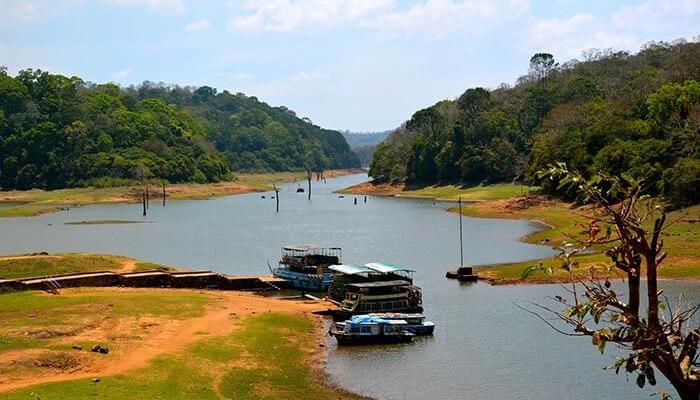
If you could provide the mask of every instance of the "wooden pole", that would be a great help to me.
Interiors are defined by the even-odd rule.
[[[165,185],[163,182],[162,187],[162,198],[163,196],[162,202],[162,206],[165,207],[166,203],[166,194]]]
[[[311,187],[312,173],[310,169],[308,170],[307,171],[308,189],[308,200],[312,199],[311,198]]]
[[[461,197],[462,196],[458,197],[459,213],[459,223],[460,245],[460,267],[464,266],[463,255],[463,238],[462,217],[462,206]]]
[[[276,208],[276,212],[279,213],[279,188],[274,184],[273,183],[274,192],[275,190]]]
[[[146,196],[145,192],[142,192],[142,197],[141,195],[142,200],[143,212],[143,216],[146,216],[147,214],[146,208],[147,210],[146,201]]]
[[[145,197],[146,201],[146,208],[148,208],[150,203],[150,197],[149,188],[147,184],[146,186],[146,193]]]

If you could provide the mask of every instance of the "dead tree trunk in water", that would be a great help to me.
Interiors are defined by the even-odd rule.
[[[312,172],[309,168],[307,171],[308,190],[308,200],[312,199],[311,198],[311,188]]]
[[[150,186],[146,185],[145,198],[146,204],[146,208],[148,208],[150,203],[150,196],[149,187]]]
[[[279,188],[275,185],[277,184],[273,184],[273,188],[275,192],[276,206],[276,212],[279,213]]]
[[[143,216],[146,216],[147,214],[147,208],[146,195],[145,191],[143,191],[141,197],[143,209]]]
[[[165,207],[166,203],[166,194],[165,185],[163,182],[162,187],[162,198],[163,196],[162,202],[162,206]]]

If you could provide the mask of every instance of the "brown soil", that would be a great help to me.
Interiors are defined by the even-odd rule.
[[[363,195],[384,196],[394,196],[401,195],[405,188],[406,187],[402,184],[380,183],[367,182],[352,186],[342,190],[342,193]]]
[[[241,320],[253,314],[267,312],[286,312],[302,314],[311,318],[311,312],[333,306],[323,302],[282,300],[235,292],[218,292],[214,295],[219,301],[207,309],[202,317],[185,320],[172,320],[168,318],[126,318],[118,320],[102,320],[91,329],[79,330],[75,335],[63,336],[61,341],[67,344],[104,341],[108,338],[110,352],[106,355],[91,352],[87,349],[58,352],[36,349],[7,351],[0,354],[0,371],[19,365],[39,367],[42,374],[22,374],[18,376],[0,376],[0,393],[38,384],[88,378],[116,375],[147,366],[150,361],[163,354],[180,352],[196,341],[231,333],[239,325]],[[309,349],[314,366],[325,356],[324,347],[315,346]],[[148,290],[119,288],[114,291]],[[321,324],[320,317],[314,316],[316,324]],[[70,290],[65,290],[66,294],[70,295]]]

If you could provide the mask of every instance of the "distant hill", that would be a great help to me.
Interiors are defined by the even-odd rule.
[[[361,132],[341,131],[341,133],[346,140],[349,146],[352,148],[369,145],[375,145],[384,140],[391,132],[390,129],[389,131],[377,132]]]
[[[239,93],[220,92],[210,87],[190,88],[145,82],[137,87],[121,88],[117,85],[88,83],[77,77],[68,77],[30,69],[21,71],[14,77],[7,75],[5,68],[0,67],[0,189],[57,188],[88,185],[116,185],[143,178],[163,179],[172,182],[209,182],[228,179],[233,171],[279,171],[307,169],[317,170],[360,166],[359,161],[339,132],[320,128],[285,107],[272,107],[256,98]]]
[[[446,100],[414,113],[408,122],[375,148],[370,165],[370,175],[377,178],[414,184],[508,182],[518,179],[542,186],[545,192],[560,194],[555,181],[539,179],[538,172],[554,162],[562,162],[590,177],[600,173],[638,177],[651,176],[657,183],[649,190],[654,194],[663,194],[679,206],[700,202],[700,83],[700,43],[679,40],[672,43],[647,43],[636,55],[623,51],[595,50],[585,52],[583,61],[574,60],[559,65],[552,54],[538,53],[531,58],[529,73],[521,77],[514,86],[504,85],[496,89],[470,88],[455,100]]]
[[[360,132],[340,131],[350,146],[352,150],[358,157],[362,166],[365,167],[369,166],[372,154],[376,145],[384,140],[392,131],[376,132]]]

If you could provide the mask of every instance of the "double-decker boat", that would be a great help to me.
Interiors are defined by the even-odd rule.
[[[355,283],[345,285],[345,294],[344,298],[335,314],[338,317],[345,317],[350,315],[376,313],[400,312],[403,313],[419,313],[423,311],[421,289],[415,286],[410,282],[405,280],[394,280],[392,281],[383,281]]]
[[[296,246],[286,246],[281,249],[281,258],[277,267],[270,266],[270,270],[273,276],[287,280],[290,287],[303,290],[316,291],[326,291],[333,280],[333,272],[329,268],[330,265],[340,264],[343,251],[337,247],[320,247],[309,245],[300,245]]]
[[[337,339],[338,345],[350,345],[410,342],[415,334],[408,331],[408,325],[406,321],[402,320],[398,320],[384,319],[368,315],[356,315],[345,322],[342,326],[334,325],[330,329],[329,334]]]

